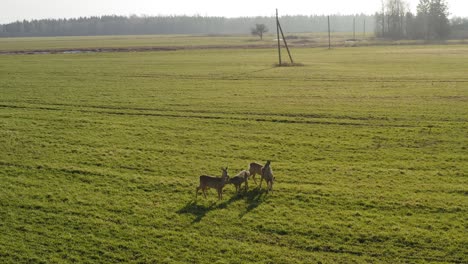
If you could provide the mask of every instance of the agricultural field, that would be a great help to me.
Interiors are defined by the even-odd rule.
[[[143,263],[468,263],[468,156],[468,74],[468,45],[429,45],[338,48],[296,48],[292,50],[295,61],[303,63],[303,67],[275,67],[277,54],[274,48],[184,49],[172,51],[64,54],[0,55],[0,263],[111,263],[120,262]],[[221,176],[221,167],[227,167],[231,177],[254,161],[263,163],[270,159],[276,179],[271,193],[249,181],[249,191],[237,195],[232,184],[225,187],[222,201],[218,201],[215,189],[195,200],[195,191],[201,174]],[[210,46],[209,39],[184,37],[184,41]],[[0,40],[0,51],[13,50],[12,44]],[[19,49],[34,50],[34,41],[30,40]],[[48,46],[67,49],[50,39]]]
[[[265,34],[263,41],[253,36],[239,35],[200,35],[196,36],[186,35],[155,35],[115,36],[91,36],[69,37],[42,37],[20,38],[0,38],[0,54],[15,52],[23,53],[40,52],[49,52],[72,51],[76,50],[87,51],[99,50],[104,51],[131,51],[166,50],[193,49],[211,49],[216,48],[223,49],[227,48],[231,49],[236,48],[262,48],[273,47],[278,44],[276,34],[271,34]],[[328,37],[327,33],[295,33],[285,35],[289,40],[289,45],[293,47],[328,47]],[[339,32],[331,33],[331,43],[335,46],[343,46],[346,39],[353,38],[353,33]],[[382,44],[369,33],[365,36],[361,33],[358,37],[360,38],[360,45],[378,44]],[[417,42],[413,41],[407,43],[416,44]]]
[[[194,46],[197,47],[230,46],[245,46],[249,44],[257,45],[274,44],[272,35],[268,40],[262,41],[258,41],[252,37],[238,36],[200,36],[196,37],[188,35],[136,35],[134,36],[91,36],[69,37],[42,37],[20,38],[0,38],[0,43],[1,51],[16,51],[21,50],[25,51],[38,50],[61,50],[111,48],[141,48],[154,47],[177,48]]]

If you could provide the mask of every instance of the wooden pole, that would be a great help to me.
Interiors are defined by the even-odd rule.
[[[279,66],[283,65],[282,64],[281,59],[281,49],[280,45],[279,30],[279,24],[278,13],[278,9],[276,9],[276,19],[277,35],[278,50],[279,62]]]
[[[286,39],[284,35],[280,24],[278,20],[278,24],[283,40],[288,53],[291,63],[292,64],[294,63],[289,49],[287,43]]]
[[[331,44],[330,29],[330,20],[329,16],[327,16],[328,20],[328,45],[330,50],[331,48]]]
[[[353,17],[353,40],[355,40],[355,17]]]
[[[363,35],[365,38],[366,34],[366,21],[364,17],[363,28]]]

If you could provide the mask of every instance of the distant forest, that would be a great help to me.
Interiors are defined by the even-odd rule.
[[[409,11],[408,4],[405,0],[382,0],[381,11],[375,14],[376,24],[375,30],[376,36],[391,39],[421,39],[432,40],[454,38],[459,38],[463,39],[468,38],[468,18],[464,18],[456,17],[449,20],[449,14],[448,5],[446,0],[420,0],[417,6],[417,11],[415,14]]]
[[[49,36],[128,35],[155,34],[250,34],[251,28],[258,24],[264,24],[269,28],[269,32],[275,32],[275,17],[241,17],[237,18],[190,16],[118,16],[85,17],[68,19],[49,19],[22,21],[0,25],[0,37],[24,37]],[[284,16],[280,18],[283,30],[289,33],[310,32],[328,32],[327,16],[301,16]],[[356,32],[373,32],[375,27],[375,16],[361,15],[331,15],[330,20],[332,32],[353,32],[353,20],[355,18]]]
[[[107,35],[133,35],[156,34],[203,34],[207,35],[234,34],[250,34],[252,28],[257,24],[265,24],[270,33],[274,33],[276,29],[274,17],[242,17],[234,18],[199,16],[121,16],[111,15],[113,16],[86,17],[67,19],[56,19],[26,20],[0,25],[0,37],[29,37],[52,36],[84,36]],[[353,32],[353,23],[355,27],[356,36],[362,36],[363,32],[375,34],[375,36],[391,39],[444,39],[449,38],[468,39],[468,18],[456,18],[448,19],[448,9],[442,0],[421,0],[416,15],[408,11],[404,0],[384,0],[382,10],[374,15],[330,15],[331,32]],[[309,16],[297,15],[295,16],[284,16],[280,18],[283,30],[289,33],[328,32],[327,15],[315,15]]]

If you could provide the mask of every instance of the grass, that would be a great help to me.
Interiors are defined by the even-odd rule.
[[[16,51],[39,51],[72,50],[107,49],[128,49],[133,50],[155,48],[153,49],[162,48],[182,49],[193,48],[212,48],[216,47],[221,48],[263,48],[277,45],[276,33],[272,32],[264,35],[263,41],[256,37],[247,35],[164,35],[110,36],[90,36],[68,37],[40,37],[0,38],[0,53]],[[306,47],[311,47],[328,46],[328,35],[325,33],[318,32],[316,33],[297,33],[291,34],[297,38],[288,40],[289,46]],[[345,40],[351,38],[353,34],[344,32],[342,33],[332,33],[332,46],[343,46]],[[365,36],[358,35],[364,41],[358,45],[368,45],[371,43],[381,44],[381,41],[374,41],[372,34]],[[413,43],[410,41],[404,43]]]
[[[185,35],[139,35],[137,36],[90,36],[68,37],[47,37],[39,38],[35,37],[29,38],[0,38],[0,51],[35,50],[52,50],[56,49],[63,50],[103,48],[134,48],[157,47],[168,47],[175,48],[197,46],[195,47],[228,46],[257,46],[269,44],[273,45],[276,43],[270,39],[263,41],[258,41],[255,37],[242,35],[222,36],[217,36],[201,35],[197,36]]]
[[[444,46],[368,47],[332,49],[293,49],[293,55],[304,67],[273,67],[276,57],[275,49],[215,49],[156,52],[32,55],[0,55],[0,238],[0,262],[5,263],[55,262],[256,263],[467,263],[467,163],[466,148],[468,81],[466,74],[467,46]],[[207,199],[194,199],[199,174],[221,175],[220,167],[228,165],[231,176],[253,161],[264,162],[271,159],[276,181],[272,194],[251,187],[245,195],[237,196],[233,186],[226,186],[223,201],[216,201],[216,192],[211,190]]]
[[[257,48],[265,48],[276,47],[277,43],[277,38],[275,33],[267,33],[262,40],[250,35],[142,35],[128,36],[124,35],[108,36],[88,36],[66,37],[38,37],[0,38],[0,55],[11,53],[54,52],[52,53],[82,51],[94,51],[96,50],[110,52],[115,51],[146,51],[192,49],[223,49],[244,48],[248,49]],[[356,46],[374,46],[381,45],[385,46],[392,45],[417,45],[434,44],[443,45],[447,44],[456,45],[465,44],[464,40],[452,40],[432,42],[417,40],[397,40],[393,41],[375,38],[372,34],[368,33],[365,35],[360,34],[356,35],[357,41],[350,44],[345,42],[349,39],[353,38],[353,32],[333,32],[331,35],[331,47]],[[324,32],[316,32],[314,33],[297,33],[289,34],[288,45],[293,48],[316,47],[328,47],[328,34]]]

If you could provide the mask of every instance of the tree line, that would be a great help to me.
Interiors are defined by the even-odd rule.
[[[169,34],[249,34],[254,25],[264,25],[271,30],[276,28],[275,17],[240,17],[234,18],[199,16],[123,16],[111,15],[107,16],[84,17],[67,19],[54,19],[26,20],[5,24],[0,24],[0,37],[70,36],[121,35]],[[445,0],[420,0],[415,15],[411,12],[405,0],[382,0],[382,9],[374,15],[330,15],[331,32],[355,32],[358,37],[366,33],[374,31],[375,36],[393,39],[423,39],[468,38],[468,18],[453,18],[449,22],[447,4]],[[283,29],[289,33],[312,32],[328,32],[327,15],[296,16],[282,16],[280,19]]]
[[[459,37],[463,38],[468,37],[468,26],[467,19],[461,18],[454,18],[451,23],[448,18],[449,14],[447,2],[444,0],[420,0],[417,6],[415,15],[409,10],[408,3],[404,0],[382,0],[381,10],[375,14],[376,21],[375,36],[393,39],[424,39],[428,40],[441,39],[445,39],[449,37]],[[451,34],[452,30],[459,34]]]
[[[121,16],[111,15],[113,16],[86,17],[67,19],[54,19],[26,20],[0,25],[0,37],[23,37],[46,36],[73,36],[96,35],[128,35],[151,34],[249,34],[252,27],[257,24],[263,24],[272,29],[276,28],[275,17],[242,17],[234,18],[199,16]],[[328,32],[327,16],[321,15],[306,16],[302,15],[284,16],[280,18],[283,28],[291,33],[308,32]],[[353,32],[353,18],[356,22],[356,31],[361,33],[364,29],[362,24],[366,23],[367,31],[372,31],[375,21],[374,16],[364,15],[334,15],[330,16],[332,32]]]

